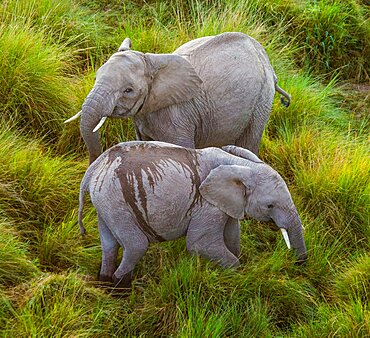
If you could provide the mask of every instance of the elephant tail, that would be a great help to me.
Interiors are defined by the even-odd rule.
[[[83,235],[87,234],[86,233],[86,231],[83,225],[82,219],[83,215],[83,211],[85,196],[86,191],[87,193],[88,187],[88,181],[86,173],[81,183],[79,197],[79,201],[78,218],[78,222],[80,229],[80,233]]]
[[[280,87],[278,85],[276,81],[275,84],[275,90],[281,94],[283,95],[280,98],[281,103],[286,107],[288,107],[290,103],[291,99],[290,95]]]

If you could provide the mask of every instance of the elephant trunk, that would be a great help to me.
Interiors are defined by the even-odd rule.
[[[302,263],[306,261],[307,257],[307,252],[304,240],[303,233],[303,229],[301,221],[297,212],[294,207],[294,211],[289,211],[288,217],[284,217],[280,218],[275,222],[282,230],[284,237],[287,236],[283,233],[287,233],[288,241],[284,238],[290,245],[295,251],[298,259],[298,263]],[[285,216],[288,214],[284,213]]]
[[[288,229],[288,234],[291,244],[292,248],[295,249],[298,260],[298,263],[302,263],[306,261],[307,257],[307,252],[303,236],[303,233],[302,226],[298,227],[295,227]]]
[[[303,233],[303,229],[301,221],[298,215],[298,213],[297,212],[293,219],[290,224],[290,225],[287,229],[288,234],[291,245],[291,246],[295,251],[298,259],[298,263],[303,263],[307,258],[307,252],[304,240]]]
[[[94,130],[99,123],[103,117],[111,115],[114,108],[114,103],[111,96],[103,90],[98,88],[94,87],[87,97],[82,107],[81,114],[80,131],[89,152],[89,160],[90,164],[102,153],[102,149],[100,141],[99,132]]]

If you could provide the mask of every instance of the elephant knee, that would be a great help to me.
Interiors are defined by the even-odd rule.
[[[187,238],[186,244],[187,248],[187,250],[189,253],[189,254],[193,255],[197,255],[199,254],[199,250],[197,244],[193,241],[192,241]]]

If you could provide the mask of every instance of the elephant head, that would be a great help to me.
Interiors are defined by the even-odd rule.
[[[81,115],[80,131],[88,149],[91,163],[101,154],[101,145],[97,131],[102,125],[107,117],[114,117],[125,118],[158,110],[174,104],[189,100],[198,93],[202,82],[190,63],[181,56],[174,54],[145,54],[131,50],[131,40],[126,38],[116,53],[111,56],[108,61],[98,69],[94,86],[86,98],[79,113],[65,122],[72,121]]]
[[[211,171],[200,187],[200,191],[204,199],[216,206],[230,216],[237,219],[243,219],[247,216],[251,217],[260,221],[273,221],[282,232],[288,248],[292,247],[296,252],[299,262],[305,261],[307,257],[307,253],[303,236],[303,230],[300,218],[293,202],[289,191],[284,181],[278,173],[259,159],[256,155],[244,149],[232,146],[222,148],[236,155],[247,159],[254,164],[249,166],[239,164],[221,165]]]

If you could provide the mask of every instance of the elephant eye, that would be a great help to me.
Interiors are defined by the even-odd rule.
[[[124,92],[125,93],[129,93],[133,91],[133,89],[129,87],[130,88],[125,89]]]
[[[271,204],[269,204],[268,207],[270,209],[272,209],[274,206]]]

